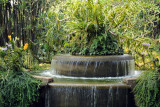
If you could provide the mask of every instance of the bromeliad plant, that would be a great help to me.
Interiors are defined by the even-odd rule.
[[[123,50],[120,43],[119,44],[118,38],[115,37],[110,31],[109,21],[106,15],[105,11],[108,7],[105,3],[105,1],[103,0],[90,0],[82,1],[76,0],[78,1],[71,1],[69,5],[68,4],[64,12],[65,17],[67,17],[70,19],[66,21],[66,32],[68,32],[69,43],[68,47],[71,49],[69,51],[73,54],[92,55],[100,55],[123,54]]]
[[[3,63],[2,69],[0,69],[1,73],[0,83],[0,106],[7,107],[28,107],[35,101],[37,101],[39,93],[38,91],[40,83],[40,81],[33,78],[31,75],[24,71],[23,66],[24,68],[24,57],[26,53],[26,51],[28,47],[28,43],[25,44],[24,47],[20,47],[20,48],[16,46],[16,41],[17,39],[14,41],[11,36],[8,36],[9,40],[10,40],[9,44],[7,43],[5,48],[1,48],[0,53],[0,59]]]
[[[119,37],[112,34],[111,29],[117,26],[123,20],[117,20],[117,22],[116,23],[112,21],[113,23],[110,21],[114,19],[110,19],[112,16],[106,11],[109,11],[111,5],[105,3],[107,3],[107,2],[103,0],[83,0],[85,1],[77,0],[70,0],[66,2],[63,2],[59,5],[54,8],[53,6],[48,13],[48,17],[47,20],[50,24],[49,25],[49,29],[47,33],[47,37],[53,35],[53,37],[58,37],[63,39],[62,43],[64,48],[65,52],[68,52],[74,55],[108,55],[123,54],[123,50],[121,44],[119,40]]]

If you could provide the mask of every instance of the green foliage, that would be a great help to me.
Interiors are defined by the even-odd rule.
[[[88,55],[123,54],[123,50],[125,48],[129,49],[129,53],[134,54],[135,58],[139,57],[143,51],[148,52],[149,50],[144,48],[142,44],[144,42],[150,43],[154,48],[155,42],[151,39],[155,39],[155,36],[159,34],[157,30],[159,21],[160,21],[159,15],[160,13],[160,9],[156,3],[148,0],[144,1],[128,0],[116,0],[112,1],[100,0],[95,1],[91,0],[83,0],[85,1],[77,0],[67,0],[69,1],[64,1],[57,4],[57,3],[49,10],[48,15],[46,19],[49,23],[48,25],[49,31],[48,29],[47,35],[48,43],[51,43],[52,47],[58,47],[57,49],[62,51],[69,52],[72,54]],[[114,46],[108,42],[107,37],[110,37],[110,41],[114,41]],[[121,44],[123,44],[123,49],[122,48]],[[112,47],[114,48],[107,48]],[[99,44],[99,46],[96,45]]]
[[[2,59],[0,57],[0,71],[5,71],[6,70],[6,66]]]
[[[5,107],[28,107],[35,101],[37,101],[39,93],[39,91],[38,90],[41,82],[40,81],[35,79],[30,75],[24,71],[24,63],[27,47],[28,49],[28,44],[26,43],[24,47],[17,47],[17,43],[16,45],[18,38],[17,40],[13,40],[10,36],[10,40],[9,44],[7,43],[5,48],[1,48],[0,53],[0,61],[2,68],[0,68],[0,106]]]
[[[157,2],[146,0],[137,1],[131,0],[132,1],[127,1],[125,4],[126,9],[125,9],[121,11],[125,12],[125,19],[120,25],[117,30],[111,31],[113,32],[120,35],[120,39],[123,45],[124,49],[128,50],[125,52],[131,54],[134,56],[136,64],[138,69],[148,69],[152,66],[150,66],[153,62],[156,56],[160,56],[158,55],[159,53],[158,49],[159,47],[159,39],[158,37],[160,33],[159,30],[160,23],[159,25],[160,19],[159,15],[160,13],[160,7]],[[150,44],[150,46],[148,47],[144,46],[143,43],[145,42]],[[146,55],[141,54],[143,53],[146,53]]]
[[[40,48],[36,48],[42,43],[46,43],[46,41],[44,41],[44,37],[46,28],[45,26],[46,24],[44,20],[46,16],[46,12],[50,6],[49,7],[49,2],[54,0],[51,0],[10,0],[0,0],[0,41],[0,45],[3,46],[5,45],[5,42],[9,42],[7,36],[12,34],[13,38],[18,37],[22,40],[20,42],[19,40],[18,46],[23,45],[27,42],[31,44],[32,43],[34,43],[34,45],[30,45],[30,49],[37,55]],[[50,50],[44,55],[46,55],[50,54],[50,51],[53,52]],[[36,59],[35,57],[34,59]]]
[[[153,71],[155,72],[149,71],[145,71],[147,72],[143,72],[140,77],[139,77],[137,81],[137,85],[135,87],[133,91],[135,94],[135,98],[136,102],[139,107],[159,107],[160,105],[160,97],[159,99],[160,93],[160,80],[159,75],[160,75],[158,71]]]
[[[41,87],[39,87],[40,81],[37,80],[31,77],[31,75],[30,75],[25,72],[11,72],[7,77],[7,79],[3,79],[0,83],[0,98],[0,103],[1,107],[29,107],[33,102],[38,100],[39,93],[38,89]]]
[[[62,2],[49,10],[47,19],[50,23],[48,27],[49,27],[49,29],[46,36],[49,38],[50,42],[54,44],[60,44],[61,50],[66,52],[70,52],[71,54],[88,55],[100,55],[119,54],[123,54],[123,50],[119,41],[119,37],[114,35],[109,31],[116,26],[120,22],[116,22],[115,26],[113,26],[109,24],[112,19],[108,20],[108,13],[105,13],[104,10],[108,11],[113,8],[111,8],[109,2],[102,0],[97,1],[95,2],[92,0],[87,1],[73,0],[75,1],[70,0],[66,2]],[[61,39],[61,41],[59,41],[51,42],[56,38]],[[110,42],[114,42],[113,44]]]
[[[46,19],[46,25],[45,25],[47,29],[47,32],[44,39],[46,42],[43,44],[41,44],[41,49],[44,50],[43,52],[45,51],[46,52],[48,51],[46,50],[51,50],[47,52],[49,52],[52,53],[50,52],[54,52],[54,54],[58,53],[62,53],[60,52],[63,51],[63,43],[64,39],[63,35],[64,33],[63,24],[65,23],[59,21],[63,18],[63,15],[62,15],[60,10],[55,12],[56,11],[51,10],[55,8],[52,7],[48,12]],[[58,4],[53,4],[56,5]],[[58,14],[59,12],[59,16]]]
[[[22,46],[22,48],[18,48],[15,44],[16,41],[13,41],[12,39],[11,44],[8,44],[5,48],[7,49],[5,50],[0,51],[0,55],[1,59],[6,67],[6,70],[13,70],[15,72],[21,71],[22,67],[24,66],[23,61],[24,63],[24,55],[26,54],[26,50],[25,52]]]
[[[8,0],[0,0],[0,3],[4,3],[8,2]]]
[[[34,58],[32,54],[31,55],[31,51],[27,50],[29,51],[26,53],[24,57],[24,61],[23,64],[25,68],[30,70],[31,71],[35,71],[40,69],[39,62],[35,59]]]
[[[74,50],[71,50],[72,55],[73,54],[77,54],[75,53],[79,50],[76,50],[78,48],[80,49],[80,53],[78,54],[83,55],[116,55],[121,54],[119,55],[123,54],[123,50],[121,46],[120,48],[118,47],[117,46],[117,41],[114,37],[109,34],[110,35],[102,34],[94,38],[91,44],[85,47],[83,47],[79,46],[75,43],[73,48],[77,48]]]

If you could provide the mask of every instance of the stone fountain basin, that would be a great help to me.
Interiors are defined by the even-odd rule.
[[[135,107],[135,102],[134,104],[133,96],[130,92],[130,88],[129,86],[122,83],[108,84],[88,84],[82,83],[78,84],[70,83],[49,83],[48,85],[47,104],[46,102],[47,107],[88,107]]]
[[[130,75],[134,72],[134,59],[129,55],[120,55],[102,56],[74,56],[62,55],[58,55],[53,57],[51,65],[51,69],[55,69],[53,73],[61,75],[71,76],[82,77],[114,77]]]

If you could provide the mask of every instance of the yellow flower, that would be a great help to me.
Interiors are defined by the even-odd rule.
[[[154,69],[154,67],[151,68]]]
[[[11,35],[8,35],[9,40],[11,41],[12,39]]]
[[[151,66],[154,66],[154,64],[151,64]]]
[[[129,53],[129,49],[127,48],[126,47],[126,52]]]
[[[27,42],[24,46],[24,50],[26,50],[28,48],[28,44]]]
[[[159,56],[154,57],[158,59],[159,59]]]

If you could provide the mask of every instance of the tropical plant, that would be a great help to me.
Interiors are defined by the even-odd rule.
[[[3,107],[29,107],[32,103],[38,99],[39,92],[38,91],[41,82],[40,81],[35,79],[30,75],[26,72],[25,72],[23,68],[25,67],[24,62],[26,51],[29,45],[27,42],[24,46],[25,47],[17,47],[17,43],[18,37],[17,40],[12,40],[14,39],[10,36],[8,36],[8,37],[10,41],[11,42],[7,43],[5,48],[1,48],[0,53],[0,58],[2,65],[3,68],[0,69],[0,90],[0,105]]]
[[[120,27],[122,27],[121,28],[123,32],[120,32],[120,37],[124,45],[124,48],[129,51],[126,52],[129,53],[133,55],[134,56],[137,67],[143,69],[141,68],[151,67],[147,65],[151,65],[152,61],[152,59],[158,55],[159,52],[157,51],[159,49],[158,46],[160,42],[159,43],[159,38],[158,38],[160,34],[159,32],[160,20],[159,13],[160,15],[160,9],[158,3],[146,0],[147,1],[130,1],[130,5],[127,6],[127,9],[130,10],[135,10],[132,12],[130,11],[126,11],[126,15],[127,13],[125,20]],[[145,44],[149,44],[150,45],[145,45]],[[117,33],[119,32],[114,32]],[[154,53],[157,52],[158,52],[158,53]]]
[[[135,87],[133,91],[135,94],[135,98],[136,102],[139,107],[159,107],[160,105],[160,97],[159,99],[160,93],[160,84],[159,86],[160,80],[160,75],[158,71],[145,71],[147,72],[143,72],[140,77],[139,77],[137,81],[137,85]]]
[[[64,2],[54,8],[53,6],[48,13],[48,17],[47,20],[51,21],[50,28],[52,30],[48,30],[47,37],[54,34],[49,31],[55,32],[54,33],[55,37],[60,38],[61,38],[66,41],[64,41],[60,42],[65,46],[63,46],[66,52],[70,52],[71,54],[88,55],[98,55],[119,54],[123,54],[123,50],[121,46],[121,43],[119,43],[119,39],[116,37],[110,32],[111,26],[109,26],[109,20],[106,19],[107,15],[104,11],[106,9],[112,9],[105,3],[108,3],[103,0],[95,1],[94,0],[82,1],[78,0],[74,1],[70,0],[71,1]]]
[[[16,46],[16,41],[18,40],[12,40],[11,36],[8,36],[9,40],[10,38],[10,43],[8,43],[10,44],[6,43],[6,47],[5,48],[1,48],[0,55],[1,58],[5,64],[8,72],[9,71],[11,70],[15,72],[21,71],[22,67],[24,67],[23,63],[24,61],[24,57],[22,56],[26,54],[26,51],[25,51],[28,47],[28,43],[25,44],[24,48],[22,47],[20,48]]]
[[[2,105],[2,107],[30,107],[30,105],[34,102],[38,100],[39,96],[39,91],[38,91],[40,87],[39,88],[40,81],[38,81],[32,77],[32,76],[25,72],[10,72],[7,77],[7,79],[2,80],[0,83],[0,91],[1,89],[0,96],[0,105]]]
[[[62,51],[69,52],[72,54],[89,55],[94,55],[117,54],[123,54],[123,50],[122,47],[127,50],[127,53],[136,53],[135,56],[136,57],[140,55],[142,50],[148,52],[148,50],[144,49],[142,44],[143,42],[150,43],[152,47],[156,43],[151,39],[160,33],[157,32],[157,27],[159,23],[159,15],[160,11],[158,5],[156,4],[157,2],[146,1],[126,0],[123,1],[119,0],[110,1],[102,0],[69,0],[64,2],[60,2],[59,5],[55,5],[50,9],[48,13],[47,20],[49,22],[48,27],[49,29],[46,36],[51,44],[55,46],[54,49],[58,45]],[[54,43],[52,39],[56,40],[59,42],[54,41]]]
[[[160,91],[160,62],[159,57],[157,57],[153,59],[153,63],[150,65],[150,69],[146,70],[148,71],[142,72],[142,74],[138,77],[136,86],[134,87],[133,91],[135,95],[135,98],[137,106],[142,107],[159,107],[160,105],[160,97],[159,99]]]

